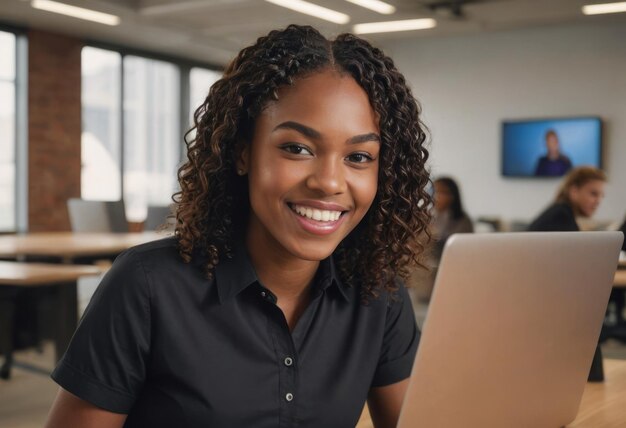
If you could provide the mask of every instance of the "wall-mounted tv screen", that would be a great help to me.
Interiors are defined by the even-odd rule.
[[[588,165],[601,168],[602,148],[602,126],[601,119],[597,117],[578,117],[576,118],[544,119],[517,121],[504,121],[502,128],[502,172],[503,176],[520,177],[559,177],[565,175],[573,166]]]

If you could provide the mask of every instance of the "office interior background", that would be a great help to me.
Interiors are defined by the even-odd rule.
[[[63,4],[86,8],[118,17],[107,24],[91,22],[32,7],[49,1],[0,0],[0,233],[70,231],[67,199],[124,200],[131,230],[141,231],[149,205],[168,205],[176,188],[176,170],[184,156],[183,134],[189,129],[194,111],[232,57],[259,36],[292,23],[314,25],[328,36],[355,31],[355,24],[394,20],[432,19],[437,25],[423,30],[362,34],[389,54],[407,78],[423,109],[423,119],[430,131],[430,165],[433,176],[450,175],[460,182],[465,208],[472,219],[500,219],[504,224],[529,221],[553,200],[559,179],[506,177],[501,174],[502,122],[509,120],[594,116],[602,119],[602,166],[608,177],[606,196],[589,227],[612,227],[622,222],[626,213],[626,13],[584,15],[582,7],[597,0],[389,0],[396,10],[386,15],[344,0],[313,0],[316,4],[348,15],[349,22],[335,23],[286,8],[271,0],[63,0]]]
[[[609,179],[605,198],[595,218],[608,223],[620,221],[626,211],[626,169],[622,167],[626,154],[626,83],[623,78],[626,62],[626,14],[583,15],[584,0],[451,1],[396,1],[394,15],[384,15],[345,1],[320,1],[319,5],[345,12],[352,21],[339,25],[264,1],[168,1],[158,0],[65,2],[119,16],[119,25],[103,25],[33,8],[28,0],[3,0],[0,5],[1,37],[1,123],[0,231],[68,230],[67,198],[115,200],[124,198],[128,220],[139,223],[145,218],[147,204],[167,204],[176,186],[175,171],[183,156],[182,135],[189,127],[191,116],[222,69],[238,50],[269,30],[293,23],[313,24],[330,36],[353,29],[352,23],[428,17],[436,20],[435,28],[363,35],[392,55],[423,107],[424,120],[431,132],[431,167],[433,175],[452,175],[461,183],[466,209],[473,218],[494,217],[509,220],[529,220],[551,201],[559,180],[503,177],[501,173],[501,122],[507,120],[560,117],[597,116],[603,120],[602,163]]]

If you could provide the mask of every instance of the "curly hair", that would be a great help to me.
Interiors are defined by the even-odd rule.
[[[278,88],[293,84],[299,78],[330,68],[352,77],[366,92],[379,121],[381,147],[377,194],[370,209],[358,226],[339,244],[334,254],[341,280],[351,286],[359,283],[363,301],[377,298],[383,289],[395,295],[397,276],[406,280],[413,265],[421,265],[420,256],[430,235],[427,226],[430,221],[431,198],[426,189],[430,180],[425,164],[428,158],[426,129],[419,118],[420,108],[405,80],[390,58],[364,40],[350,34],[343,34],[330,41],[310,26],[291,25],[283,30],[276,30],[258,39],[254,45],[244,48],[225,70],[223,77],[212,86],[207,97],[194,114],[194,126],[185,136],[188,160],[177,172],[181,190],[173,196],[176,205],[176,232],[180,254],[186,263],[198,256],[209,279],[222,256],[230,257],[237,232],[245,229],[249,206],[249,198],[246,178],[237,175],[235,161],[238,151],[251,140],[256,119],[269,101],[278,100]]]

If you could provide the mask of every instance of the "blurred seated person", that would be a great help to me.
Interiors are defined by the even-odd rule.
[[[561,176],[568,172],[572,168],[572,164],[569,158],[560,152],[560,146],[558,136],[554,130],[548,130],[545,135],[545,138],[547,153],[539,159],[535,171],[535,176]]]
[[[432,232],[436,243],[436,253],[438,260],[441,256],[445,243],[450,236],[456,233],[473,233],[473,225],[471,220],[464,210],[460,193],[459,187],[455,181],[449,177],[440,177],[434,181],[434,203]]]
[[[606,181],[606,176],[603,171],[593,167],[583,166],[572,169],[563,180],[559,188],[554,202],[537,217],[529,226],[528,231],[576,231],[580,230],[575,217],[591,217],[595,212],[604,196],[604,188]]]
[[[434,191],[433,196],[434,203],[433,210],[433,221],[431,227],[431,231],[433,239],[426,258],[425,264],[430,270],[426,272],[422,269],[415,271],[410,281],[418,299],[425,302],[429,301],[431,296],[437,269],[447,238],[456,233],[473,233],[473,223],[463,208],[459,187],[453,178],[447,177],[440,177],[433,182]]]
[[[604,190],[606,179],[604,172],[594,167],[584,166],[572,169],[563,180],[559,188],[554,202],[537,217],[529,226],[528,231],[579,231],[580,229],[576,221],[576,217],[591,217],[597,209],[604,195]],[[599,346],[597,346],[588,378],[589,381],[602,381],[604,378],[602,364],[602,354]]]

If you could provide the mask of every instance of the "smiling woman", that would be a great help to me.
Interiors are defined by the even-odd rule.
[[[179,169],[180,192],[176,194],[177,222],[176,237],[133,248],[117,260],[91,302],[70,347],[52,376],[62,386],[47,426],[209,427],[355,427],[366,399],[376,427],[395,426],[419,339],[411,303],[402,282],[421,254],[429,222],[425,138],[418,105],[391,59],[364,41],[347,33],[330,42],[312,27],[292,26],[273,32],[241,51],[195,113],[195,133],[188,145],[188,162]]]

